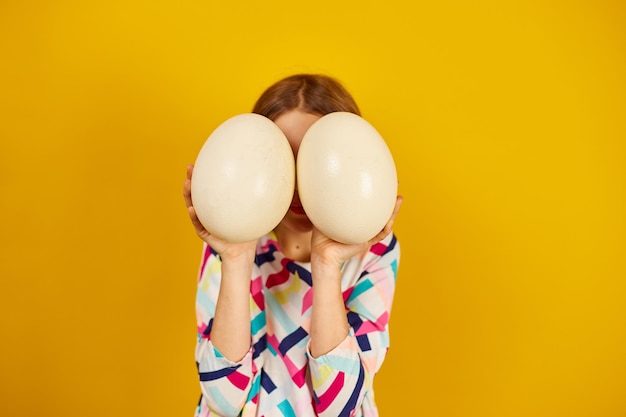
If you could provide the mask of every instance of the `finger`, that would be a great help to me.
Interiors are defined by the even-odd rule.
[[[385,234],[385,236],[391,232],[393,224],[398,214],[403,200],[403,196],[397,196],[396,202],[394,208],[394,209],[390,217],[390,218],[381,232]]]
[[[396,202],[392,213],[390,218],[381,231],[373,238],[367,243],[371,245],[370,246],[382,240],[386,237],[392,232],[395,219],[397,216],[404,198],[401,196],[397,196]]]
[[[213,239],[213,235],[205,228],[199,220],[195,211],[193,207],[189,207],[188,210],[190,218],[194,227],[196,233],[200,238],[211,246],[214,246],[212,239]]]
[[[399,211],[402,204],[404,198],[403,197],[399,195],[396,200],[395,206],[391,216],[391,219],[389,220],[395,220],[396,217]]]
[[[389,222],[378,234],[369,241],[367,243],[368,247],[370,247],[375,244],[381,241],[385,238],[391,233],[392,229],[389,225]]]
[[[187,167],[187,179],[190,179],[191,181],[194,166],[193,164],[188,164]]]
[[[199,235],[204,232],[208,232],[206,230],[198,218],[194,208],[191,205],[188,209],[189,216],[194,227],[196,231]]]
[[[184,180],[183,195],[186,205],[186,207],[192,207],[191,190],[191,180],[189,179]]]
[[[192,205],[191,201],[191,180],[193,169],[193,165],[188,163],[186,173],[186,179],[184,183],[183,194],[186,204],[187,208],[188,207]]]

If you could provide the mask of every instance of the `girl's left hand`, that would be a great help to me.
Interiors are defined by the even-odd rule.
[[[368,241],[358,244],[344,244],[333,240],[325,235],[316,228],[313,227],[311,260],[312,263],[317,262],[321,263],[322,265],[339,267],[343,263],[352,257],[364,252],[373,245],[387,237],[392,231],[394,221],[399,211],[403,198],[398,195],[394,209],[390,218],[384,227],[378,234]]]

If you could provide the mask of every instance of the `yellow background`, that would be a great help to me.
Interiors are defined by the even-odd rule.
[[[191,416],[199,395],[192,352],[195,344],[195,284],[201,246],[187,219],[181,193],[186,168],[212,130],[229,116],[248,111],[262,90],[277,79],[295,72],[323,72],[338,77],[354,94],[368,120],[385,136],[396,159],[405,204],[396,225],[403,252],[391,325],[392,348],[375,384],[381,416],[470,417],[624,417],[626,413],[626,12],[623,1],[328,1],[86,1],[22,2],[0,2],[0,310],[0,416]]]

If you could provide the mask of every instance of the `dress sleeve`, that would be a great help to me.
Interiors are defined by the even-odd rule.
[[[350,329],[348,336],[335,349],[315,359],[309,354],[309,365],[316,412],[319,416],[353,416],[361,407],[365,397],[372,397],[373,377],[381,366],[389,346],[389,337],[388,324],[393,299],[400,252],[399,244],[393,234],[371,247],[355,272],[358,276],[357,282],[344,291],[344,297]]]
[[[252,347],[240,362],[233,362],[224,357],[212,344],[209,339],[203,339],[198,344],[196,351],[196,357],[201,388],[204,400],[211,411],[221,416],[239,416],[246,402],[250,391],[253,374]]]
[[[205,244],[202,261],[200,268],[196,302],[196,309],[198,329],[198,335],[195,355],[203,399],[201,399],[210,410],[220,416],[239,416],[248,398],[251,388],[251,382],[254,376],[253,369],[252,349],[238,362],[233,362],[224,357],[213,345],[210,339],[210,334],[221,278],[221,262],[217,254]]]

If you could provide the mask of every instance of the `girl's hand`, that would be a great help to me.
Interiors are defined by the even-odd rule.
[[[187,177],[184,183],[183,195],[191,222],[198,236],[220,255],[223,262],[228,260],[249,262],[254,259],[256,248],[256,240],[240,243],[234,243],[228,242],[213,235],[208,231],[204,227],[199,220],[192,203],[191,194],[191,181],[193,169],[193,165],[188,165],[187,170]]]
[[[394,209],[390,218],[384,227],[378,234],[368,241],[358,244],[344,244],[335,241],[326,236],[316,228],[313,228],[311,262],[326,266],[337,267],[352,257],[364,252],[373,245],[387,237],[392,231],[394,221],[399,211],[403,198],[398,195]]]

